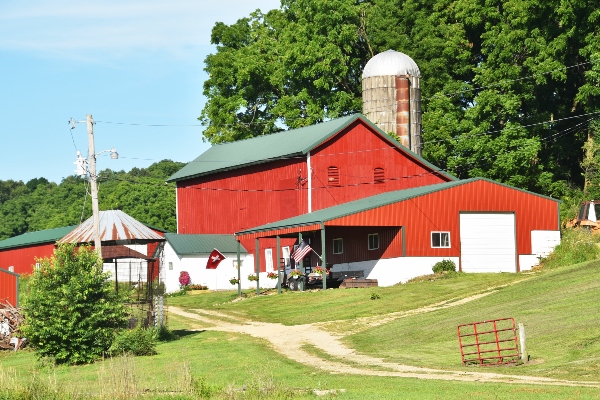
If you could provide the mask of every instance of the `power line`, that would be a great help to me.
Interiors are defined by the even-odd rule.
[[[513,129],[527,128],[547,124],[552,124],[561,121],[593,115],[600,114],[600,110],[599,112],[592,112],[584,114],[556,119],[552,121],[546,121],[524,125],[511,125],[499,130],[488,131],[478,134],[465,134],[458,137],[446,139],[441,139],[423,142],[423,145],[430,143],[434,143],[457,140],[461,138],[468,138],[482,136],[494,133],[502,132],[506,130]]]

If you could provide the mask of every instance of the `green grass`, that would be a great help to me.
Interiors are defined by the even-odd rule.
[[[531,357],[531,363],[509,369],[488,367],[489,371],[523,375],[547,376],[551,378],[600,381],[600,332],[599,327],[600,305],[600,262],[596,261],[553,270],[526,281],[502,289],[495,293],[459,307],[451,308],[398,320],[345,338],[349,345],[364,353],[396,362],[420,366],[455,369],[461,365],[456,326],[460,324],[500,318],[513,317],[517,323],[524,323],[527,337],[527,350]]]
[[[230,302],[237,297],[237,292],[216,292],[170,298],[168,304],[187,309],[206,308],[228,312],[262,322],[276,322],[288,325],[351,319],[408,310],[450,299],[463,297],[483,291],[490,287],[507,284],[530,277],[526,274],[505,274],[455,274],[452,278],[406,284],[389,287],[376,287],[361,289],[339,289],[298,292],[286,291],[281,294],[264,295],[258,296],[248,293],[248,297],[236,302]],[[373,294],[380,295],[378,300],[370,299]]]
[[[432,281],[430,277],[408,284],[385,288],[335,290],[254,296],[249,290],[246,298],[233,302],[238,292],[212,292],[169,298],[167,303],[187,309],[203,308],[262,321],[294,324],[335,321],[341,328],[353,326],[354,318],[380,315],[413,309],[486,291],[490,288],[510,284],[485,297],[466,304],[399,319],[349,335],[344,340],[361,353],[400,363],[448,370],[494,372],[506,374],[544,376],[561,379],[600,381],[600,333],[598,326],[600,291],[600,261],[566,267],[558,267],[529,274],[459,274]],[[181,336],[178,340],[158,344],[157,355],[146,357],[116,357],[90,365],[51,367],[38,362],[31,351],[0,352],[0,399],[51,398],[55,399],[100,398],[188,399],[198,397],[189,394],[195,382],[204,382],[205,388],[219,388],[218,399],[290,398],[299,399],[315,398],[307,389],[346,389],[335,398],[346,399],[463,399],[467,396],[483,399],[600,399],[600,389],[591,388],[410,379],[406,378],[332,374],[295,362],[275,352],[263,341],[246,335],[203,330],[207,324],[182,318],[170,313],[168,326]],[[512,316],[526,326],[531,363],[513,367],[492,368],[462,367],[456,332],[457,324]],[[328,358],[320,349],[304,347],[312,354]],[[257,388],[272,388],[267,396]],[[242,387],[248,388],[246,392],[231,392]],[[379,295],[379,299],[371,300],[373,294]]]

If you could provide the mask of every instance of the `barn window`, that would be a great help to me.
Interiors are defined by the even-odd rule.
[[[431,247],[434,248],[450,248],[450,232],[431,232]]]
[[[341,238],[336,238],[338,239],[333,239],[333,254],[342,254],[343,252],[343,239]]]
[[[14,266],[9,266],[8,269],[8,271],[13,272],[14,272]]]
[[[384,183],[385,179],[385,175],[384,170],[383,168],[375,168],[374,171],[374,183]]]
[[[267,272],[269,272],[274,271],[273,260],[273,253],[272,248],[268,248],[266,249],[265,250],[265,267]]]
[[[340,186],[340,180],[339,171],[338,167],[334,166],[330,166],[329,168],[328,166],[328,185],[331,186]]]
[[[169,262],[168,264],[168,268],[169,270],[173,270],[173,262]]]
[[[374,233],[376,234],[369,234],[368,237],[368,250],[375,250],[379,248],[379,240],[378,233]]]
[[[42,265],[38,262],[36,262],[35,267],[36,270],[39,270],[41,266]]]

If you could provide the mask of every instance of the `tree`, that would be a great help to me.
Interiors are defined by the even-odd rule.
[[[558,3],[548,0],[494,0],[483,2],[464,0],[334,0],[325,2],[317,0],[283,0],[280,9],[263,14],[258,11],[230,26],[218,22],[213,29],[212,40],[218,50],[206,58],[206,70],[211,76],[205,83],[204,92],[208,99],[199,119],[207,125],[204,138],[212,143],[237,140],[310,124],[361,110],[361,71],[371,55],[390,49],[401,51],[414,58],[422,71],[423,157],[461,178],[484,176],[523,188],[555,196],[563,195],[571,184],[583,185],[579,163],[588,123],[600,109],[600,36],[599,32],[600,10],[591,2],[580,0]]]
[[[347,0],[318,1],[312,0],[284,0],[281,10],[273,10],[265,14],[257,11],[229,26],[217,22],[212,31],[211,42],[217,46],[217,53],[208,56],[205,61],[209,77],[204,86],[204,93],[209,99],[199,119],[208,126],[203,135],[212,143],[227,142],[279,131],[282,125],[294,128],[349,114],[360,110],[362,102],[360,92],[360,75],[369,54],[368,44],[357,28],[361,23],[366,5]]]
[[[60,244],[52,257],[40,260],[40,268],[35,270],[29,282],[28,292],[24,300],[25,320],[24,333],[40,357],[51,357],[58,363],[79,364],[92,362],[103,355],[110,347],[113,341],[115,329],[126,327],[127,314],[123,303],[108,281],[108,274],[102,273],[102,262],[97,253],[87,246],[76,248],[74,244]]]

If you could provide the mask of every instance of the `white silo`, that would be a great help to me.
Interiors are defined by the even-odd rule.
[[[371,121],[387,133],[391,132],[400,137],[402,144],[420,156],[422,151],[420,95],[420,72],[416,63],[406,54],[392,50],[388,50],[373,57],[365,66],[362,76],[362,86],[363,114]]]

